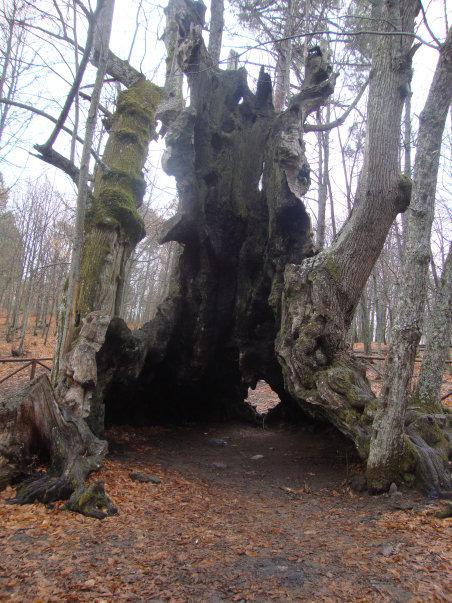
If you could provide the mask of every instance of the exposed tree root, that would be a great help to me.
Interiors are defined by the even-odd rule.
[[[49,472],[38,477],[32,476],[17,486],[16,496],[10,501],[19,504],[38,502],[48,503],[69,499],[67,508],[92,517],[102,518],[117,512],[104,493],[103,486],[98,483],[91,486],[85,486],[85,480],[90,473],[98,469],[107,452],[107,443],[95,437],[83,419],[72,415],[57,405],[53,389],[47,376],[43,375],[35,379],[13,398],[3,402],[0,408],[0,485],[4,487],[25,473],[34,457],[38,457],[41,462],[49,461]]]
[[[347,299],[337,279],[337,266],[333,252],[325,251],[313,258],[306,260],[299,266],[294,265],[286,267],[284,292],[282,298],[281,326],[276,345],[284,376],[285,387],[305,411],[313,415],[323,416],[354,442],[357,450],[363,460],[368,460],[371,440],[375,435],[376,425],[390,426],[383,421],[387,411],[372,392],[363,367],[357,359],[352,357],[345,344],[348,324],[345,319]],[[411,406],[407,411],[403,436],[398,439],[399,452],[396,473],[391,467],[380,464],[375,467],[369,461],[367,474],[370,490],[375,493],[387,491],[392,481],[410,486],[418,485],[432,495],[440,495],[450,488],[450,477],[447,464],[450,442],[447,430],[447,417],[444,412],[426,414],[420,407]]]

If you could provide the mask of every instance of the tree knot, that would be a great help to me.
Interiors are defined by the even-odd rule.
[[[411,178],[403,174],[401,174],[398,179],[397,186],[397,192],[395,202],[396,211],[400,213],[405,211],[409,206],[411,200],[412,186],[412,182]]]

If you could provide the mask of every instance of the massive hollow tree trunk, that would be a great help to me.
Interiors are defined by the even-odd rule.
[[[99,391],[106,404],[107,420],[121,422],[152,420],[160,416],[184,417],[229,416],[240,412],[247,387],[264,378],[279,395],[285,405],[330,421],[353,440],[363,459],[368,457],[373,422],[379,405],[366,379],[364,370],[350,354],[346,345],[346,334],[362,292],[396,215],[408,207],[412,183],[398,171],[402,107],[411,74],[412,45],[410,36],[393,36],[394,28],[410,33],[418,9],[416,1],[383,2],[381,17],[383,35],[375,39],[368,107],[368,129],[364,167],[352,215],[329,249],[315,255],[309,219],[301,199],[309,185],[309,169],[304,152],[303,125],[308,115],[328,99],[335,81],[325,48],[315,48],[308,56],[303,91],[292,99],[288,111],[277,114],[272,107],[270,81],[262,70],[255,95],[248,89],[244,70],[223,72],[212,67],[202,42],[199,23],[181,26],[180,65],[189,78],[192,105],[180,114],[167,135],[166,171],[176,177],[181,206],[177,215],[171,220],[161,241],[177,240],[183,247],[171,293],[154,320],[132,334],[121,321],[113,321],[98,357],[101,377]],[[409,482],[417,476],[428,480],[411,457],[402,472]]]
[[[178,57],[190,83],[191,106],[181,113],[168,132],[165,170],[176,177],[180,201],[179,212],[168,224],[161,242],[172,240],[184,245],[170,295],[159,309],[155,319],[138,332],[130,333],[121,321],[113,321],[99,356],[100,387],[106,402],[107,419],[118,421],[139,421],[163,416],[230,416],[241,411],[248,386],[264,378],[290,406],[292,399],[285,391],[274,344],[279,325],[278,317],[285,267],[288,263],[299,262],[313,253],[309,218],[300,198],[308,189],[310,178],[299,126],[332,93],[335,79],[326,55],[318,48],[308,59],[307,74],[302,92],[294,98],[288,111],[278,115],[273,109],[270,77],[261,71],[255,95],[247,87],[245,70],[221,71],[212,66],[201,39],[201,25],[192,22],[184,31],[185,38]],[[122,403],[127,392],[128,408]]]
[[[304,121],[330,96],[335,81],[325,48],[316,48],[308,55],[303,91],[293,98],[287,111],[276,115],[272,105],[269,78],[262,71],[255,95],[248,89],[244,70],[222,72],[211,65],[200,36],[200,24],[184,24],[179,61],[190,82],[191,106],[181,113],[167,135],[166,171],[175,176],[182,207],[171,221],[161,241],[175,240],[184,245],[172,291],[152,322],[133,334],[120,320],[111,323],[104,346],[99,354],[100,388],[109,421],[143,421],[162,416],[226,416],[240,412],[247,387],[264,378],[286,404],[330,421],[353,440],[363,459],[368,457],[372,424],[379,405],[366,380],[364,369],[352,358],[346,346],[346,333],[363,289],[396,215],[408,206],[412,183],[398,173],[398,158],[402,108],[411,73],[412,48],[409,36],[384,35],[376,38],[368,108],[368,128],[365,164],[353,213],[331,247],[314,256],[309,219],[301,200],[310,182],[302,135]],[[412,31],[418,4],[408,1],[382,4],[382,29]]]
[[[113,314],[114,299],[103,283],[112,283],[121,234],[130,248],[138,233],[136,215],[130,208],[132,177],[117,173],[97,186],[100,198],[93,203],[93,237],[89,225],[87,241],[95,260],[85,289],[86,311],[106,294],[108,312],[87,313],[78,343],[68,360],[66,404],[78,408],[98,433],[102,431],[104,409],[107,422],[142,423],[163,417],[184,418],[232,417],[244,412],[247,389],[261,379],[267,381],[289,411],[301,411],[330,421],[353,440],[363,459],[368,456],[372,423],[378,406],[362,369],[346,349],[346,334],[361,294],[396,214],[408,207],[412,183],[398,174],[398,147],[403,97],[411,72],[411,37],[394,35],[394,31],[412,32],[417,1],[383,2],[381,31],[391,33],[376,38],[368,107],[368,127],[365,166],[352,215],[329,249],[315,254],[309,216],[301,200],[310,186],[310,169],[304,152],[303,127],[308,116],[328,100],[336,83],[326,47],[315,47],[308,53],[303,87],[282,114],[273,110],[271,79],[262,69],[255,94],[248,87],[245,69],[223,71],[213,65],[202,40],[203,5],[189,0],[176,0],[175,27],[168,29],[176,35],[175,59],[190,84],[190,106],[164,120],[167,149],[163,168],[176,179],[180,204],[178,212],[167,224],[161,242],[175,241],[182,246],[167,299],[159,306],[155,319],[133,332],[121,319],[105,320]],[[105,217],[102,191],[113,188],[120,188],[106,208],[115,210]],[[132,135],[130,148],[137,148],[137,132]],[[142,114],[133,110],[133,125]],[[86,397],[95,385],[94,401]]]

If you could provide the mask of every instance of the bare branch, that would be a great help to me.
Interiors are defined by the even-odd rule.
[[[50,148],[54,143],[65,122],[68,115],[74,99],[77,94],[86,68],[89,62],[93,40],[95,22],[103,3],[103,0],[99,0],[94,16],[95,18],[91,20],[88,28],[86,44],[74,81],[66,98],[63,108],[57,121],[54,129],[44,146]]]
[[[128,61],[122,59],[117,56],[109,49],[108,54],[107,73],[115,80],[119,82],[128,88],[140,79],[144,77],[142,73],[130,65]],[[51,37],[69,44],[77,48],[82,52],[85,51],[84,47],[76,43],[76,41],[67,35],[62,35],[22,20],[16,22],[19,24],[30,29],[39,31]],[[98,66],[98,53],[94,52],[90,59],[91,63],[96,67]]]
[[[421,0],[418,0],[424,23],[426,28],[430,34],[433,40],[437,43],[438,47],[442,47],[442,44],[438,39],[431,29],[427,20],[427,18],[426,13]]]
[[[368,77],[359,92],[355,99],[346,111],[338,118],[332,122],[323,124],[307,124],[304,128],[304,132],[309,132],[328,131],[339,126],[343,124],[349,115],[356,106],[362,97],[367,87],[371,77]]]
[[[13,106],[29,111],[47,119],[53,123],[57,124],[58,120],[51,115],[37,108],[27,104],[19,102],[4,98],[0,98],[0,104],[5,104]],[[98,164],[102,164],[101,160],[97,153],[92,149],[91,154]],[[74,131],[64,125],[60,129],[72,136],[74,135]],[[80,136],[76,135],[76,139],[79,143],[83,144],[84,140]],[[42,145],[43,148],[47,145]]]
[[[409,37],[418,40],[420,43],[433,49],[439,51],[440,47],[425,40],[417,34],[412,32],[400,31],[384,31],[372,30],[350,31],[344,31],[319,30],[306,33],[299,33],[289,36],[261,42],[253,46],[247,48],[239,54],[239,58],[251,50],[255,50],[267,45],[305,37],[324,36],[324,35],[335,36],[334,40],[343,37],[349,37],[365,35]]]
[[[74,163],[50,147],[50,148],[45,145],[35,145],[34,147],[39,153],[39,155],[33,155],[36,157],[51,165],[60,169],[70,177],[76,185],[78,184],[79,170]]]
[[[112,118],[112,114],[106,107],[99,103],[98,107],[101,112],[108,118]],[[83,92],[79,91],[79,96],[84,100],[91,101],[91,95],[87,94]]]

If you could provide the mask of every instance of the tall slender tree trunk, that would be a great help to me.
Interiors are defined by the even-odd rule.
[[[331,184],[329,177],[329,175],[327,175],[327,180],[328,192],[330,204],[330,211],[332,230],[333,239],[335,239],[337,234],[337,231],[335,213],[334,201]],[[328,146],[329,144],[329,139],[328,141]]]
[[[438,172],[442,137],[451,100],[452,90],[452,30],[450,30],[441,52],[425,106],[420,116],[416,158],[414,168],[414,188],[407,218],[403,264],[391,344],[386,367],[385,384],[382,392],[383,404],[375,419],[367,472],[371,488],[378,491],[387,489],[391,482],[404,480],[406,465],[420,460],[424,470],[432,473],[429,477],[432,487],[440,488],[445,486],[444,463],[447,457],[441,440],[435,442],[428,436],[429,430],[423,429],[424,440],[409,436],[410,427],[417,421],[417,427],[423,427],[422,418],[416,417],[408,426],[408,433],[405,428],[406,410],[417,348],[421,335],[426,298],[428,269],[430,258],[430,238],[434,213],[436,184]],[[436,446],[435,453],[432,458],[431,450]]]
[[[211,14],[208,50],[214,66],[218,68],[221,52],[223,31],[224,25],[224,0],[211,0],[210,8]]]
[[[328,196],[329,155],[329,132],[318,132],[319,173],[318,198],[318,209],[317,230],[316,243],[319,250],[323,249],[325,242],[326,218],[326,208]],[[328,102],[326,113],[326,123],[330,123],[330,107]]]
[[[379,290],[377,276],[374,269],[372,276],[373,286],[373,294],[376,317],[375,334],[375,341],[380,344],[386,344],[386,305]]]
[[[363,343],[364,347],[364,352],[369,355],[371,348],[371,333],[369,315],[369,308],[367,292],[364,290],[360,300],[359,307],[360,312],[361,334],[361,339]]]
[[[404,116],[403,146],[403,171],[406,176],[412,178],[412,118],[411,103],[412,93],[410,88],[407,93],[405,101]],[[402,224],[403,232],[405,229],[405,221],[406,215],[402,213]]]
[[[27,216],[25,219],[25,226],[22,221],[22,238],[24,245],[17,281],[13,297],[13,303],[11,312],[8,312],[8,326],[6,332],[6,341],[12,341],[13,339],[18,325],[23,291],[27,263],[29,259],[29,255],[32,251],[30,248],[32,239],[31,234],[31,216]]]
[[[285,108],[285,103],[289,96],[290,90],[290,73],[292,58],[292,40],[288,38],[292,35],[293,31],[294,11],[296,0],[288,0],[286,9],[284,19],[283,41],[277,43],[276,47],[277,53],[277,61],[275,69],[275,79],[274,104],[276,111],[281,111]]]
[[[76,205],[76,211],[75,230],[68,284],[66,303],[67,305],[60,345],[55,354],[55,363],[57,372],[63,356],[68,352],[74,337],[74,331],[80,324],[81,317],[77,305],[81,283],[81,274],[82,256],[85,232],[85,219],[89,193],[88,181],[92,146],[95,132],[99,102],[108,60],[109,43],[114,7],[114,0],[105,0],[100,12],[96,28],[94,48],[99,57],[95,83],[92,91],[90,105],[87,118],[78,181],[78,191]]]
[[[412,404],[418,405],[427,412],[442,414],[443,410],[440,401],[440,394],[445,364],[445,360],[449,360],[449,349],[451,337],[452,313],[452,245],[450,245],[444,268],[436,294],[429,322],[426,327],[426,343],[418,382]]]

